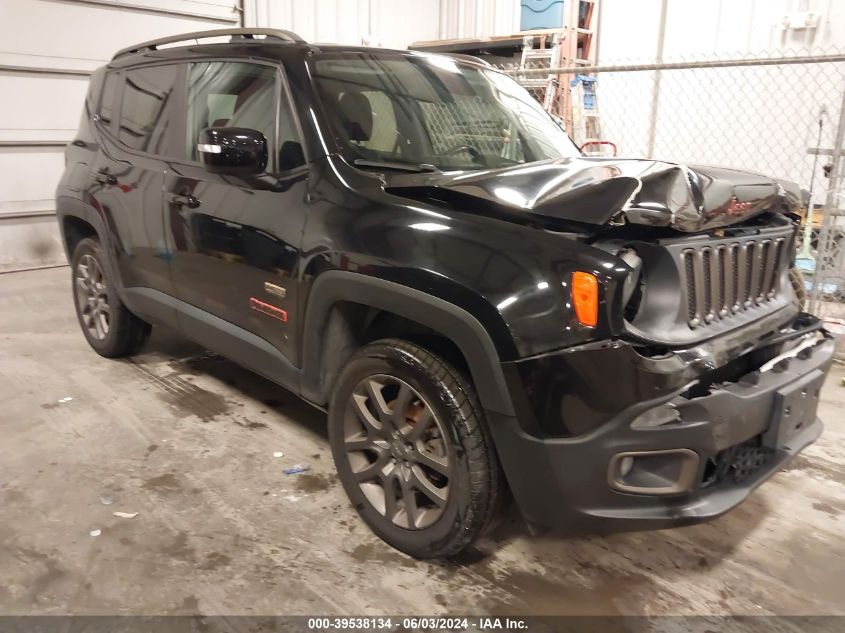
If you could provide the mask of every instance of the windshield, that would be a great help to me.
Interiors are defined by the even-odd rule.
[[[379,162],[390,163],[395,167],[429,165],[441,170],[471,170],[495,168],[541,160],[577,156],[579,152],[567,135],[522,87],[505,74],[437,55],[373,52],[318,54],[312,64],[312,72],[323,108],[342,153],[347,160],[363,165]]]

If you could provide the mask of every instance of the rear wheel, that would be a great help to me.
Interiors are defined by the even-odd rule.
[[[355,354],[340,375],[330,403],[329,430],[332,451],[341,482],[355,508],[373,531],[393,547],[418,558],[449,557],[468,547],[484,532],[495,512],[501,478],[498,462],[473,389],[466,379],[445,360],[416,345],[401,340],[387,339],[365,346]]]
[[[105,262],[105,255],[98,240],[91,238],[85,238],[78,243],[74,251],[71,265],[75,304],[79,324],[88,343],[99,354],[106,357],[118,357],[136,353],[142,346],[151,332],[151,326],[130,312],[122,302],[116,291],[113,281],[109,276]]]

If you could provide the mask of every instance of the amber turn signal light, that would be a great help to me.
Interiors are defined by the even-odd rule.
[[[598,282],[596,276],[591,273],[577,271],[572,274],[572,295],[576,316],[580,325],[591,327],[595,327],[597,323],[598,311]]]

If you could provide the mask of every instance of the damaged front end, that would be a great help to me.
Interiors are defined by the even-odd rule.
[[[570,230],[590,245],[611,255],[614,269],[623,266],[631,270],[619,295],[606,298],[613,304],[614,321],[625,328],[615,334],[650,345],[685,346],[733,331],[776,312],[782,323],[795,313],[789,275],[793,257],[796,224],[790,214],[801,205],[801,192],[796,185],[745,172],[714,167],[690,167],[649,160],[612,160],[581,157],[536,163],[482,172],[419,174],[392,177],[385,188],[392,193],[479,214],[488,214],[553,230]]]
[[[472,209],[517,220],[555,221],[597,226],[627,223],[668,228],[687,233],[693,233],[743,222],[763,212],[792,212],[800,205],[801,191],[795,184],[752,173],[715,167],[686,166],[652,160],[632,159],[605,159],[580,157],[533,163],[500,169],[482,171],[405,175],[392,178],[386,189],[397,195],[447,204],[459,209]]]
[[[570,531],[612,531],[685,525],[712,519],[731,509],[820,435],[823,423],[815,416],[821,388],[832,361],[834,342],[816,317],[802,312],[790,282],[801,193],[797,186],[760,175],[720,168],[684,166],[648,160],[596,159],[581,157],[478,172],[418,174],[385,178],[385,191],[447,209],[492,217],[543,230],[544,263],[563,281],[575,269],[594,275],[599,286],[602,321],[594,329],[582,328],[564,343],[501,363],[515,413],[486,412],[500,460],[523,516],[537,529],[560,527]],[[569,331],[566,311],[570,306],[563,282],[560,332]],[[512,331],[527,332],[531,327],[507,314]]]
[[[629,223],[672,228],[687,233],[694,233],[741,223],[763,212],[786,213],[796,212],[801,202],[801,191],[796,184],[752,173],[713,167],[687,167],[662,163],[655,163],[639,176],[640,187],[631,200],[620,212]]]
[[[607,260],[591,269],[601,284],[608,271],[620,271],[625,283],[605,284],[607,311],[615,316],[613,334],[502,364],[516,413],[511,417],[488,411],[496,445],[512,489],[525,518],[536,528],[559,527],[581,531],[639,529],[689,524],[715,518],[741,502],[754,489],[821,434],[822,425],[816,416],[820,390],[832,360],[834,343],[817,318],[799,310],[789,276],[795,250],[796,221],[791,215],[802,203],[798,186],[754,174],[718,168],[690,167],[650,161],[577,158],[472,174],[433,174],[414,181],[392,180],[390,192],[552,230],[572,230],[569,236],[605,253]]]
[[[778,327],[767,321],[747,327],[742,337],[719,337],[691,348],[661,351],[618,341],[601,346],[583,346],[506,364],[510,390],[520,407],[512,420],[493,414],[491,427],[514,494],[527,521],[537,529],[563,528],[571,532],[613,531],[657,528],[697,523],[717,517],[731,509],[820,435],[823,427],[816,414],[821,388],[832,360],[834,343],[817,318],[801,313]],[[514,463],[532,464],[527,471],[509,467]],[[560,495],[550,500],[547,489],[556,489]]]
[[[624,327],[627,337],[645,344],[679,347],[729,333],[773,315],[781,322],[787,321],[797,311],[793,289],[789,277],[795,246],[795,224],[784,215],[770,215],[765,221],[740,224],[710,232],[690,235],[676,233],[650,240],[648,236],[628,237],[611,237],[594,242],[593,246],[619,257],[631,268],[623,295],[616,300],[624,309]]]

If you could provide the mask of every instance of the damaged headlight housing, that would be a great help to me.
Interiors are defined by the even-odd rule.
[[[633,248],[626,248],[615,253],[615,255],[624,261],[632,270],[627,277],[623,285],[623,302],[626,320],[631,321],[636,315],[642,298],[641,283],[642,283],[643,261]]]

